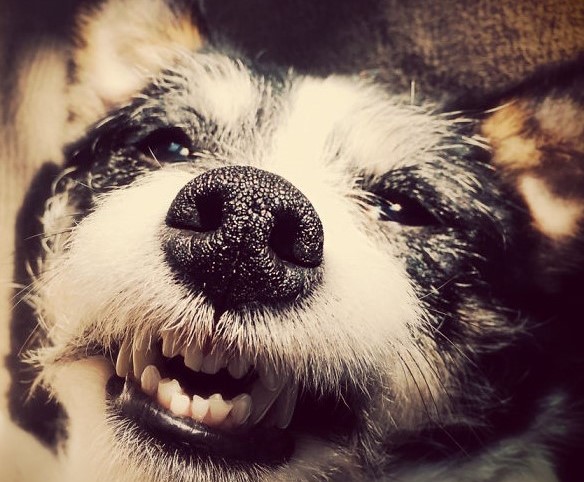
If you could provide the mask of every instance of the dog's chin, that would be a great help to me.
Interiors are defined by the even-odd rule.
[[[109,480],[109,474],[119,474],[119,467],[124,467],[125,480],[190,480],[194,473],[197,480],[262,480],[265,476],[270,480],[303,480],[315,474],[345,470],[356,464],[345,456],[341,441],[348,438],[335,432],[335,417],[347,417],[345,410],[336,410],[320,397],[300,396],[296,408],[297,413],[287,428],[283,429],[268,424],[246,425],[236,428],[214,427],[189,417],[179,416],[159,404],[156,398],[145,393],[131,375],[119,377],[111,360],[102,356],[93,356],[85,359],[64,363],[51,371],[50,382],[58,399],[63,403],[69,419],[66,455],[76,465],[68,467],[72,477],[91,469],[95,480]],[[329,416],[307,415],[312,410],[319,413],[329,412]]]

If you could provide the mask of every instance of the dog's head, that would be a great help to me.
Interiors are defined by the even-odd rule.
[[[552,383],[547,359],[559,338],[548,317],[558,316],[570,327],[564,302],[565,284],[579,278],[579,261],[558,265],[580,236],[582,182],[571,170],[572,190],[566,199],[558,197],[559,178],[546,174],[548,132],[556,125],[528,124],[571,96],[570,85],[553,98],[537,94],[499,109],[484,122],[415,105],[361,78],[313,78],[239,59],[214,50],[192,52],[199,39],[183,11],[140,12],[145,21],[166,18],[169,26],[156,38],[119,27],[125,47],[103,35],[126,9],[111,1],[84,21],[86,35],[72,92],[71,133],[108,108],[109,113],[66,148],[66,164],[55,173],[41,216],[42,230],[31,258],[35,277],[28,298],[39,326],[33,358],[40,368],[40,381],[65,411],[63,441],[71,478],[94,476],[100,480],[302,480],[362,477],[419,459],[462,462],[494,441],[525,432],[532,442],[510,447],[501,457],[535,457],[562,428],[546,423],[562,412],[567,395]],[[575,163],[582,132],[567,132],[566,156]],[[479,136],[480,123],[495,149],[493,165],[485,138]],[[545,259],[558,269],[528,270]],[[113,78],[101,70],[104,61],[118,68]],[[563,123],[566,105],[554,111]],[[143,72],[126,68],[137,60]],[[160,37],[165,48],[151,50]]]

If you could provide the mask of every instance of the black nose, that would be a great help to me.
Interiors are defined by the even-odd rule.
[[[165,247],[170,264],[183,278],[193,283],[217,306],[224,309],[251,302],[267,303],[295,300],[308,293],[318,280],[323,254],[323,228],[317,213],[306,197],[290,183],[278,175],[248,166],[232,166],[207,171],[184,186],[174,200],[167,214],[167,225],[174,229]]]

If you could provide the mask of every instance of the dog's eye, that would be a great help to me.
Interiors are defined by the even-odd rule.
[[[386,221],[395,222],[403,225],[412,226],[424,226],[440,224],[440,220],[427,208],[418,201],[399,194],[384,194],[383,197],[379,197],[378,203],[379,209],[379,216],[382,221]]]
[[[192,142],[185,132],[179,128],[164,128],[158,129],[151,133],[139,142],[137,146],[140,151],[146,156],[150,157],[159,162],[169,162],[185,160],[192,155]]]

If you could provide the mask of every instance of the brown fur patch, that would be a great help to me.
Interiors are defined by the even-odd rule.
[[[518,98],[496,110],[482,125],[482,133],[489,141],[492,147],[494,164],[525,201],[530,211],[535,228],[546,237],[555,241],[577,238],[584,213],[584,122],[584,106],[576,100],[578,92],[568,89],[563,92],[556,91],[545,97],[538,96]]]
[[[70,92],[72,100],[70,111],[72,137],[77,137],[82,129],[139,90],[147,83],[149,75],[156,73],[161,67],[171,62],[174,57],[184,50],[192,51],[201,47],[203,40],[196,16],[186,2],[181,8],[153,0],[138,0],[130,3],[119,0],[108,0],[98,6],[90,7],[89,11],[81,14],[78,21],[77,44],[73,57],[74,71]]]
[[[512,104],[499,110],[488,119],[483,126],[483,135],[489,139],[493,147],[493,159],[494,163],[506,169],[526,169],[535,167],[539,164],[540,156],[536,140],[529,136],[527,125],[528,113],[520,105]]]
[[[497,166],[508,170],[527,169],[537,167],[540,161],[540,155],[537,137],[530,134],[528,124],[530,114],[523,104],[513,103],[498,110],[483,124],[482,133],[490,142],[493,148],[493,161]]]

